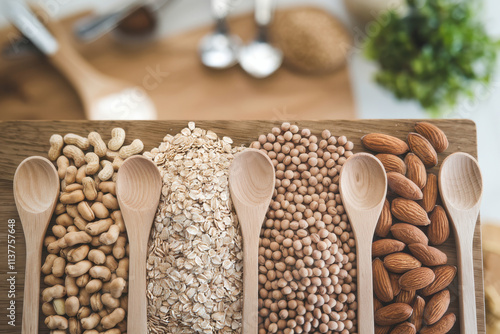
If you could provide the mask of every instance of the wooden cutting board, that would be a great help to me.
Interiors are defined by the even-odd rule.
[[[104,73],[142,86],[152,98],[159,112],[159,119],[170,120],[192,119],[205,120],[227,119],[244,120],[273,119],[355,119],[355,108],[347,66],[332,74],[311,76],[294,72],[284,66],[271,77],[261,80],[251,78],[239,66],[223,71],[210,70],[201,65],[198,54],[198,44],[202,37],[212,31],[213,27],[208,26],[163,39],[146,46],[125,47],[117,44],[109,35],[89,45],[83,45],[73,40],[74,47],[96,68]],[[84,119],[83,109],[77,96],[69,84],[43,57],[39,56],[21,60],[9,61],[0,58],[0,120],[61,120]],[[251,40],[255,34],[253,15],[244,15],[230,19],[230,28],[245,40]],[[4,45],[18,35],[11,29],[0,31],[0,45]],[[61,22],[66,31],[71,31],[75,16]]]
[[[9,330],[9,333],[21,333],[21,319],[25,255],[25,247],[21,224],[15,207],[12,186],[13,175],[18,164],[27,157],[34,155],[47,156],[49,137],[55,133],[61,134],[72,133],[86,135],[93,130],[102,133],[104,141],[109,140],[111,129],[118,126],[124,128],[127,133],[127,144],[136,138],[143,139],[146,151],[157,147],[166,134],[175,134],[188,125],[187,121],[133,122],[44,121],[32,122],[0,122],[0,169],[0,253],[3,258],[0,261],[0,281],[5,283],[0,285],[0,309],[4,315],[10,301],[8,297],[7,272],[12,270],[7,268],[7,223],[9,219],[16,219],[16,258],[15,262],[16,282],[16,328],[6,325],[5,317],[0,323],[0,331]],[[404,139],[413,128],[416,120],[370,120],[348,121],[301,121],[295,122],[302,128],[308,128],[319,135],[323,129],[329,129],[335,136],[346,135],[355,145],[354,153],[363,151],[360,138],[369,132],[382,132]],[[262,133],[268,133],[272,127],[281,124],[277,121],[201,121],[196,124],[202,128],[214,130],[219,136],[230,136],[234,141],[234,145],[248,145]],[[440,162],[451,153],[461,151],[477,156],[476,126],[471,120],[437,120],[432,122],[438,125],[448,136],[451,145],[446,152],[439,154]],[[474,251],[478,333],[485,333],[485,322],[480,222],[478,219],[474,239]],[[441,249],[446,252],[450,264],[456,265],[457,259],[453,235]],[[450,287],[452,298],[450,309],[458,315],[458,282],[456,278]],[[459,333],[458,323],[450,333]],[[439,165],[432,170],[433,174],[438,172]],[[49,333],[46,329],[40,333]],[[43,323],[40,328],[44,328]]]

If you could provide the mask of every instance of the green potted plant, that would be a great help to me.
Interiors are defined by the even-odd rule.
[[[480,85],[488,85],[491,81],[496,62],[499,43],[488,36],[477,14],[481,3],[477,0],[407,0],[408,10],[404,15],[392,11],[388,14],[388,18],[380,29],[366,38],[365,51],[367,57],[377,62],[379,66],[375,79],[380,85],[393,92],[398,99],[415,100],[436,117],[453,108],[465,98],[474,100],[474,89]]]

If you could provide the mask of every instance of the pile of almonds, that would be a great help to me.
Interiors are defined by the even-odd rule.
[[[261,233],[259,255],[259,334],[270,333],[290,334],[295,333],[356,333],[356,267],[355,239],[342,204],[338,188],[339,173],[344,163],[352,154],[353,144],[344,136],[336,138],[326,129],[319,138],[306,129],[300,130],[298,126],[284,123],[279,128],[275,126],[269,134],[260,136],[257,141],[251,144],[252,148],[261,149],[272,161],[276,170],[275,192]]]
[[[63,137],[55,134],[50,137],[51,147],[47,157],[57,163],[57,171],[61,181],[61,191],[54,215],[56,220],[44,240],[44,245],[49,254],[45,258],[41,270],[45,287],[42,293],[42,312],[45,317],[44,323],[53,333],[90,334],[104,333],[115,334],[126,332],[127,291],[128,269],[129,264],[127,235],[116,196],[116,186],[115,181],[118,170],[125,159],[144,150],[142,142],[136,139],[130,145],[124,146],[126,134],[122,128],[114,128],[111,133],[111,140],[105,143],[98,132],[90,132],[86,138],[75,134],[67,134]]]
[[[456,276],[457,268],[447,264],[448,259],[445,253],[435,246],[442,245],[449,237],[450,229],[446,211],[438,204],[438,180],[436,175],[426,171],[438,164],[438,155],[448,147],[448,141],[443,131],[434,125],[426,122],[418,122],[415,127],[416,133],[409,133],[406,142],[388,135],[375,133],[369,134],[362,138],[363,145],[368,149],[377,153],[377,157],[386,168],[388,183],[388,192],[386,201],[376,229],[376,237],[372,247],[373,257],[374,298],[376,333],[448,333],[455,324],[456,316],[452,313],[447,313],[450,302],[450,292],[447,288]]]

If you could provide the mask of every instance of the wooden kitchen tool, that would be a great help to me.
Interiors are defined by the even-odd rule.
[[[162,186],[162,179],[156,165],[150,160],[142,156],[134,156],[125,160],[124,164],[120,167],[116,184],[117,197],[127,231],[130,248],[129,265],[128,312],[127,333],[147,333],[146,265],[147,255],[147,247],[151,229],[159,202]]]
[[[340,175],[339,188],[343,203],[356,239],[358,284],[358,333],[374,333],[373,285],[372,272],[372,242],[376,226],[385,201],[387,189],[387,179],[385,170],[381,162],[373,155],[366,153],[358,153],[349,158],[344,164]]]
[[[58,199],[60,187],[59,178],[56,170],[52,163],[45,158],[36,156],[25,159],[18,167],[14,176],[14,196],[16,205],[23,228],[26,246],[26,266],[24,288],[24,295],[22,325],[22,333],[29,334],[34,334],[38,333],[41,259],[43,240]]]
[[[229,179],[229,186],[231,194],[231,198],[237,213],[241,228],[243,240],[243,314],[242,333],[249,334],[257,334],[258,328],[258,252],[261,227],[267,213],[274,190],[275,180],[275,171],[272,163],[268,156],[255,149],[247,149],[236,155],[230,168]]]
[[[474,275],[473,244],[473,238],[480,207],[482,195],[482,175],[477,160],[469,154],[460,152],[451,155],[443,161],[439,174],[439,187],[442,200],[455,228],[455,236],[458,248],[459,276],[461,311],[461,333],[471,334],[478,333],[476,310]]]

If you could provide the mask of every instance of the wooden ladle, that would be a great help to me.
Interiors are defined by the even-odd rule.
[[[349,158],[344,164],[340,175],[339,188],[345,210],[349,218],[351,226],[356,238],[358,285],[358,333],[374,333],[373,285],[372,274],[372,241],[377,223],[385,201],[387,189],[387,179],[385,170],[381,162],[373,155],[366,153],[358,153]]]
[[[127,333],[147,333],[146,265],[147,255],[147,247],[151,229],[158,206],[162,187],[162,179],[156,165],[150,160],[142,156],[134,156],[127,159],[119,170],[116,185],[117,198],[119,203],[125,225],[126,225],[130,248],[129,267],[128,322]]]
[[[14,196],[16,205],[23,228],[26,245],[26,263],[22,325],[22,333],[31,334],[38,334],[40,283],[41,259],[43,240],[58,199],[60,187],[59,178],[56,169],[50,161],[42,157],[30,157],[21,162],[14,175]]]
[[[275,171],[272,163],[268,156],[255,149],[247,149],[236,155],[230,168],[229,179],[229,186],[233,203],[237,213],[241,228],[243,239],[243,313],[242,333],[249,334],[256,334],[258,330],[258,252],[260,231],[273,195],[275,182]]]
[[[439,174],[439,185],[441,197],[455,228],[455,235],[458,245],[459,274],[461,310],[461,332],[469,334],[478,333],[477,326],[474,275],[473,244],[474,234],[479,212],[483,189],[481,172],[477,160],[468,154],[460,152],[452,154],[443,161]]]

